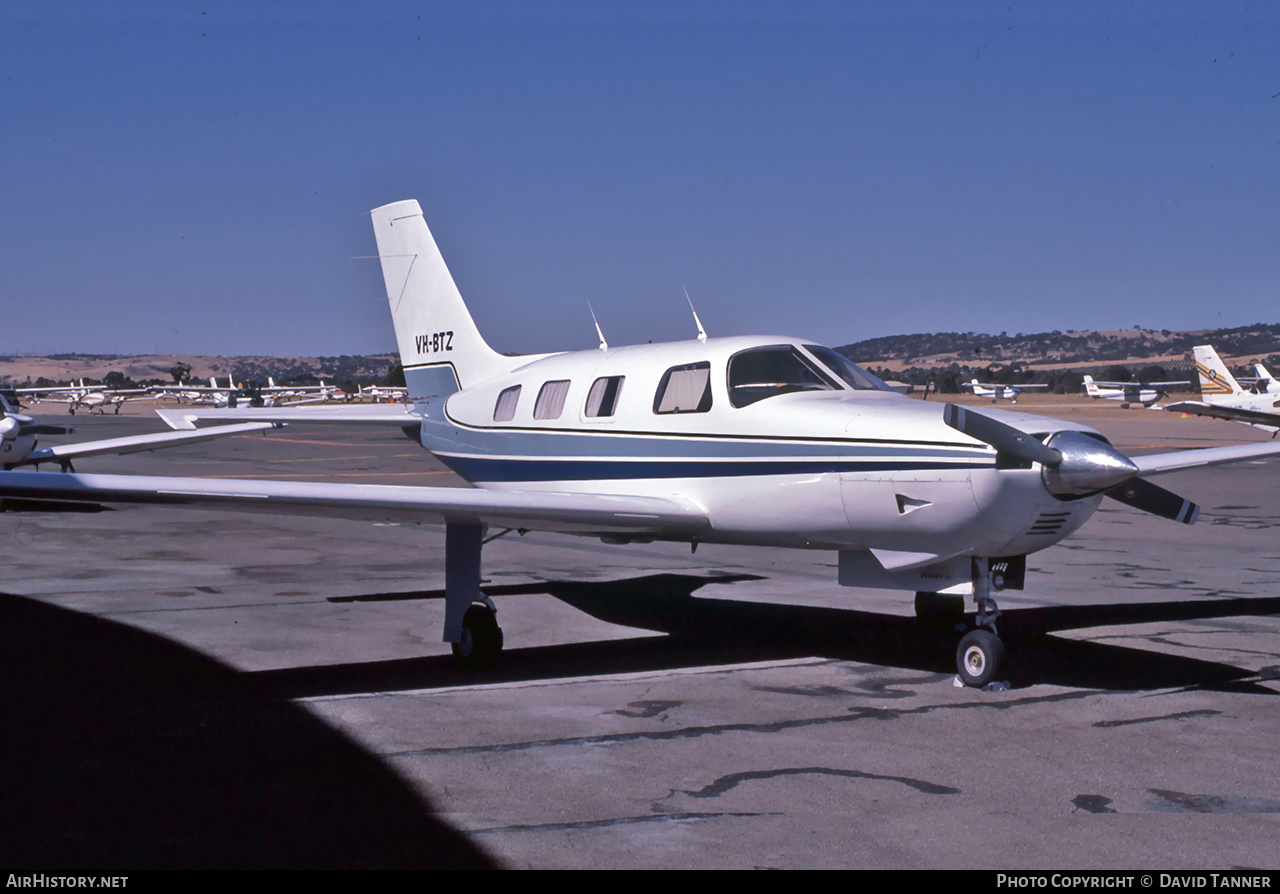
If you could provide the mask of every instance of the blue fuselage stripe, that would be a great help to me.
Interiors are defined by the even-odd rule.
[[[929,470],[963,470],[992,466],[991,461],[908,461],[896,460],[874,461],[806,460],[739,461],[677,460],[660,461],[646,460],[526,459],[465,457],[437,454],[438,458],[469,482],[553,481],[748,477],[776,475],[924,471]]]

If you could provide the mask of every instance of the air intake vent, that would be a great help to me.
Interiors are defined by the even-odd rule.
[[[1071,516],[1069,511],[1042,513],[1031,527],[1027,533],[1031,535],[1051,535],[1059,533],[1061,529]]]

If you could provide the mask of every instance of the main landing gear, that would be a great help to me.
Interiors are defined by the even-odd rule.
[[[998,680],[1003,672],[1006,660],[1006,646],[997,631],[996,622],[1001,613],[992,595],[993,591],[1003,588],[1004,581],[1000,572],[992,574],[989,559],[973,559],[974,600],[977,608],[973,627],[960,638],[955,654],[958,678],[966,685],[981,688]],[[922,627],[938,632],[959,630],[964,628],[963,597],[921,592],[916,594],[916,615]]]
[[[451,643],[456,667],[470,670],[489,670],[495,665],[505,640],[496,620],[496,609],[491,600],[480,592],[480,559],[484,530],[482,525],[449,523],[446,527],[446,569],[444,641]]]
[[[455,665],[460,669],[475,670],[491,670],[495,664],[504,644],[503,633],[496,620],[496,609],[486,596],[483,601],[474,603],[467,608],[463,618],[460,640],[452,644]]]

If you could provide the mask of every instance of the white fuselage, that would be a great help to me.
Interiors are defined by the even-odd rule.
[[[706,507],[717,542],[854,550],[872,549],[986,556],[1020,555],[1047,547],[1078,528],[1096,508],[1099,497],[1061,501],[1044,490],[1039,467],[996,471],[996,450],[945,425],[941,405],[915,401],[888,390],[856,389],[831,376],[833,387],[785,391],[768,382],[734,386],[731,358],[759,349],[806,351],[804,342],[785,338],[743,337],[624,347],[547,356],[426,407],[421,443],[469,481],[483,488],[680,497]],[[671,372],[706,366],[706,392],[679,412],[663,411],[661,386]],[[1063,421],[1012,413],[997,413],[1000,419],[1037,436],[1067,429],[1091,431]],[[615,382],[611,415],[599,415],[601,383]],[[549,382],[548,398],[538,399]]]

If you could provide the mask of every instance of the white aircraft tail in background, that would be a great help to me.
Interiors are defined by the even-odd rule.
[[[1213,346],[1203,345],[1192,348],[1199,379],[1201,394],[1206,403],[1221,403],[1224,397],[1247,394],[1246,390],[1242,388],[1223,362]]]

